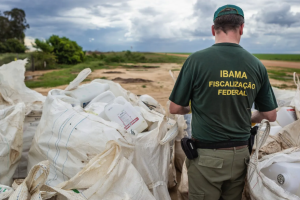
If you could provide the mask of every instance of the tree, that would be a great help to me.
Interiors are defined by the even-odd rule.
[[[56,35],[52,35],[48,40],[44,41],[42,41],[37,39],[36,38],[34,47],[43,51],[43,52],[50,53],[54,53],[57,59],[58,63],[70,64],[74,64],[78,63],[83,62],[85,56],[83,50],[82,52],[82,47],[79,46],[75,41],[71,41],[71,40],[65,37],[60,38],[60,37]]]
[[[7,39],[5,43],[5,44],[7,51],[7,52],[18,53],[24,53],[26,49],[26,48],[19,40],[15,38],[10,38],[12,39]]]
[[[35,39],[35,44],[32,44],[33,47],[38,49],[46,53],[50,53],[53,52],[54,48],[47,39],[47,41],[45,41],[45,42],[38,39]]]
[[[24,31],[30,27],[26,20],[26,15],[24,11],[24,10],[16,8],[15,8],[10,11],[6,11],[4,12],[4,16],[8,19],[9,23],[9,28],[7,32],[7,38],[15,38],[19,40],[24,44],[24,40],[25,36]]]
[[[20,42],[24,44],[25,33],[23,32],[30,27],[26,20],[26,15],[24,11],[24,10],[16,8],[15,8],[10,11],[7,11],[3,12],[4,16],[0,11],[0,42],[4,42],[8,39],[14,38],[19,40]]]

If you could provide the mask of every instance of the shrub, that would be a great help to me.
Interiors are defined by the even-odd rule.
[[[1,42],[0,43],[0,53],[4,53],[7,52],[7,48],[5,44]]]
[[[6,47],[6,52],[17,53],[24,53],[26,49],[26,48],[18,39],[12,38],[11,39],[7,39],[4,44]]]
[[[82,51],[82,47],[81,47],[74,41],[72,41],[65,37],[60,38],[60,37],[56,35],[52,35],[49,39],[44,42],[37,39],[36,38],[36,42],[35,47],[41,50],[46,53],[54,53],[57,59],[58,63],[65,64],[74,64],[83,62],[85,57],[85,52]]]
[[[40,52],[37,51],[32,53],[32,57],[34,58],[34,65],[36,70],[41,70],[45,69],[44,62],[46,62],[46,69],[52,69],[56,63],[56,58],[54,54],[50,53]]]

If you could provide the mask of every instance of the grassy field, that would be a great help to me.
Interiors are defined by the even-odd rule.
[[[54,87],[62,85],[69,84],[77,75],[80,71],[86,68],[91,68],[91,70],[104,69],[124,68],[128,69],[132,69],[145,70],[151,68],[159,68],[159,66],[151,66],[137,63],[183,63],[186,59],[181,57],[164,55],[151,53],[132,53],[126,56],[126,52],[121,52],[117,53],[107,53],[103,55],[88,55],[83,63],[78,64],[74,65],[58,65],[57,68],[58,70],[47,73],[39,77],[35,80],[28,80],[25,82],[28,88],[46,87]],[[107,77],[101,77],[104,79]],[[90,81],[87,78],[86,81]]]
[[[255,56],[259,59],[262,60],[272,60],[285,61],[289,61],[300,62],[300,54],[252,54]],[[174,53],[169,53],[172,54],[178,54],[189,55],[193,53],[183,53],[178,52]]]
[[[300,54],[252,54],[255,56],[259,59],[262,60],[270,60],[287,61],[293,61],[300,62]]]
[[[58,64],[48,69],[57,69],[57,70],[47,73],[35,79],[26,81],[26,85],[31,88],[42,87],[54,87],[67,84],[75,78],[80,71],[86,68],[91,68],[92,70],[103,69],[125,68],[129,70],[145,71],[152,68],[159,68],[159,64],[154,66],[143,64],[144,63],[178,63],[182,64],[186,58],[182,57],[174,56],[163,54],[147,53],[125,52],[109,52],[111,53],[93,54],[87,55],[85,61],[82,63],[74,65]],[[269,78],[277,80],[289,82],[292,80],[293,72],[300,74],[300,69],[280,68],[274,68],[268,69]],[[261,59],[285,60],[300,61],[300,55],[276,54],[256,54],[254,55]],[[16,58],[22,59],[26,58],[30,58],[30,53],[24,54],[0,54],[0,65],[13,61]],[[26,67],[30,69],[31,65],[30,60]],[[171,71],[180,71],[180,67],[175,69]],[[188,53],[177,53],[180,54],[190,54]],[[105,79],[107,77],[101,77]],[[283,83],[283,88],[285,87]]]

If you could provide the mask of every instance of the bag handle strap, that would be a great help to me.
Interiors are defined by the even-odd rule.
[[[176,82],[176,78],[175,80],[174,73],[170,70],[169,69],[169,73],[174,82],[175,85]]]
[[[293,74],[293,78],[296,85],[298,86],[300,84],[299,77],[295,71]],[[297,77],[297,82],[296,80]]]
[[[163,139],[162,139],[159,141],[160,145],[163,145],[173,140],[178,134],[178,127],[177,123],[175,123],[166,134]]]
[[[85,68],[87,69],[82,70],[72,82],[70,82],[70,83],[65,90],[68,91],[72,90],[77,88],[84,79],[92,72],[90,68]]]
[[[269,135],[270,129],[270,124],[268,120],[264,119],[263,119],[259,127],[257,132],[259,133],[256,136],[256,146],[255,155],[252,156],[255,157],[255,161],[257,164],[258,160],[258,157],[260,148],[263,146],[267,139]],[[261,133],[261,138],[259,138],[260,133],[262,128],[265,123],[266,125],[266,127],[263,133],[262,135]]]

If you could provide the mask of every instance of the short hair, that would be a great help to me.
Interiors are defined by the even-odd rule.
[[[227,34],[228,31],[233,30],[237,30],[237,28],[243,24],[244,24],[244,19],[241,15],[235,14],[230,14],[226,15],[221,15],[221,16],[216,18],[214,22],[214,28],[217,32],[217,33],[221,30],[225,33]],[[223,11],[228,11],[233,10],[235,9],[229,8],[228,8]]]

